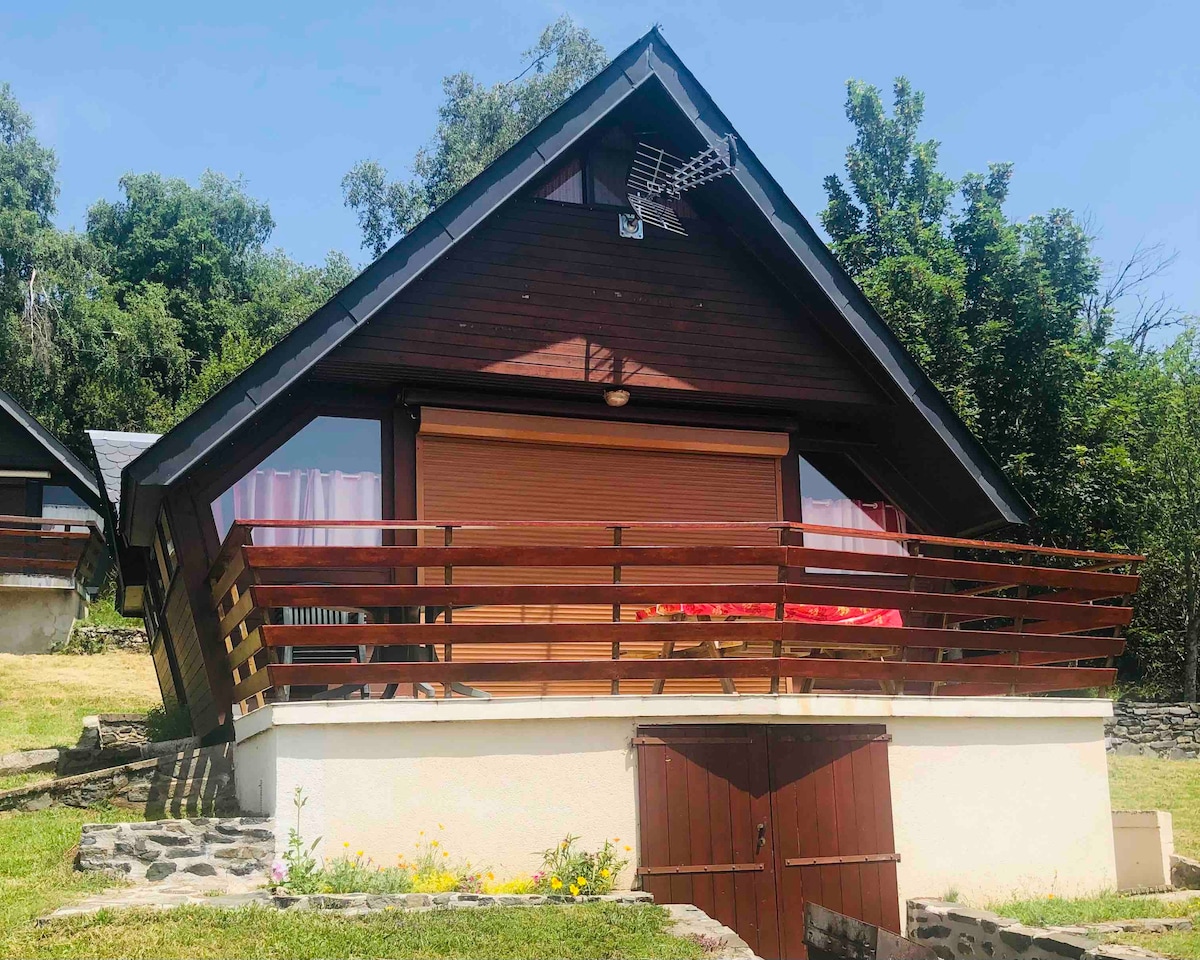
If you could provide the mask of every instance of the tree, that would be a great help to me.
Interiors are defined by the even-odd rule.
[[[878,88],[851,80],[845,110],[855,129],[855,141],[847,151],[845,184],[837,175],[825,178],[828,203],[822,218],[834,250],[885,319],[1039,512],[1038,534],[1052,542],[1097,544],[1113,541],[1106,500],[1088,472],[1104,462],[1106,483],[1125,483],[1113,470],[1124,460],[1109,455],[1108,419],[1091,417],[1102,353],[1085,322],[1086,309],[1099,296],[1100,264],[1091,251],[1091,238],[1068,210],[1056,210],[1018,224],[1003,212],[1013,171],[1010,164],[991,164],[986,174],[968,174],[956,181],[938,170],[938,142],[918,139],[925,99],[902,77],[894,83],[892,117],[887,116]]]
[[[487,87],[465,71],[443,78],[443,98],[433,142],[416,153],[410,180],[389,180],[387,170],[376,160],[362,160],[347,173],[342,182],[345,204],[356,212],[365,247],[377,258],[395,238],[401,237],[482,170],[603,68],[607,61],[602,45],[565,15],[544,29],[536,45],[522,54],[527,67],[513,80]]]
[[[267,205],[246,195],[243,183],[206,170],[196,188],[179,179],[165,179],[156,174],[125,175],[119,182],[125,199],[115,202],[99,201],[88,210],[87,235],[106,260],[105,267],[120,301],[147,283],[159,283],[167,292],[172,313],[183,321],[185,347],[195,355],[209,356],[229,327],[228,304],[252,297],[249,269],[253,258],[261,253],[275,225]]]
[[[33,265],[31,254],[38,235],[50,227],[59,190],[56,179],[57,160],[52,150],[41,145],[34,137],[32,119],[21,109],[8,83],[0,84],[0,315],[11,315],[22,308]]]

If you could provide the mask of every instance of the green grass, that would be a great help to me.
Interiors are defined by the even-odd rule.
[[[399,958],[655,958],[693,960],[703,954],[697,943],[666,934],[666,912],[658,907],[619,907],[607,903],[576,906],[443,911],[412,914],[389,912],[353,918],[285,913],[254,907],[237,910],[191,907],[164,912],[122,911],[60,921],[38,928],[28,928],[6,945],[10,955],[32,958],[67,957],[108,958],[275,958],[376,957]]]
[[[101,626],[120,626],[141,627],[144,622],[139,618],[128,618],[123,616],[116,611],[113,598],[99,598],[90,605],[88,615],[85,622]]]
[[[34,920],[64,904],[114,885],[112,880],[96,874],[76,874],[70,866],[82,823],[130,819],[130,811],[110,809],[52,809],[37,812],[0,814],[0,957],[172,958],[365,957],[414,958],[634,958],[652,956],[672,960],[696,960],[704,953],[695,942],[669,935],[666,912],[657,907],[620,907],[610,904],[452,911],[411,914],[389,912],[351,918],[309,913],[284,913],[262,908],[227,910],[197,906],[168,911],[111,911],[35,926]]]
[[[52,778],[54,774],[51,770],[34,773],[13,774],[0,777],[0,791],[15,789],[33,783]]]
[[[1189,917],[1200,911],[1200,891],[1196,891],[1196,899],[1182,902],[1166,902],[1152,898],[1130,897],[1111,893],[1089,898],[1072,899],[1058,898],[1040,898],[987,904],[988,910],[1031,926],[1067,926],[1138,918]]]
[[[1200,760],[1169,761],[1151,757],[1114,757],[1109,758],[1110,788],[1113,810],[1165,810],[1172,813],[1175,851],[1188,857],[1200,857]]]
[[[1111,938],[1110,942],[1136,946],[1168,957],[1179,958],[1183,960],[1195,960],[1200,957],[1200,930],[1161,934],[1124,934]]]
[[[14,935],[31,927],[33,920],[72,900],[113,886],[113,880],[94,873],[76,873],[72,868],[73,852],[79,841],[81,824],[92,822],[127,821],[138,817],[130,810],[110,808],[52,808],[41,811],[0,813],[0,957],[20,955],[20,950],[11,950],[10,941]]]
[[[83,716],[100,713],[142,713],[162,703],[151,657],[143,652],[113,651],[92,656],[24,655],[0,654],[0,754],[16,750],[73,745],[79,738]]]

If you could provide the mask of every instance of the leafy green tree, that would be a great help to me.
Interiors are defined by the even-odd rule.
[[[1148,368],[1142,388],[1142,409],[1148,428],[1142,435],[1147,533],[1144,546],[1148,557],[1133,635],[1144,675],[1158,691],[1196,701],[1200,660],[1200,330],[1189,329],[1164,351],[1159,362]]]
[[[55,178],[57,161],[52,150],[41,145],[34,136],[32,120],[20,107],[8,83],[0,84],[0,314],[11,315],[21,309],[33,266],[32,251],[39,234],[50,228],[59,189]]]
[[[386,170],[377,160],[362,160],[347,173],[342,182],[345,204],[356,211],[364,245],[377,258],[393,240],[403,235],[482,170],[603,68],[607,62],[604,49],[585,28],[577,27],[566,14],[544,29],[536,45],[522,55],[527,67],[515,80],[487,87],[465,71],[443,78],[444,101],[439,108],[439,120],[432,143],[416,152],[410,179],[390,180]]]
[[[185,347],[195,355],[208,356],[230,325],[228,305],[249,299],[253,293],[249,275],[252,258],[261,253],[275,225],[266,204],[248,197],[241,183],[206,170],[196,188],[179,179],[165,179],[155,173],[122,176],[120,186],[125,198],[117,202],[99,201],[88,210],[87,235],[106,259],[106,269],[120,302],[146,283],[160,283],[168,293],[171,312],[183,321]]]
[[[1055,542],[1106,543],[1115,537],[1086,471],[1099,458],[1110,468],[1123,460],[1106,456],[1110,440],[1102,431],[1109,421],[1090,419],[1102,351],[1084,321],[1087,306],[1098,295],[1101,269],[1086,232],[1067,210],[1056,210],[1023,223],[1011,221],[1003,210],[1013,172],[1010,164],[991,164],[986,174],[968,174],[957,182],[938,170],[938,142],[917,138],[925,107],[923,96],[901,77],[894,83],[892,116],[888,117],[878,88],[851,80],[845,108],[856,138],[846,154],[846,182],[834,175],[824,180],[828,201],[822,220],[837,254],[884,317],[1010,476],[1040,510],[1040,535]]]

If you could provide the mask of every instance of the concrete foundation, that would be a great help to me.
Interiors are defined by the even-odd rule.
[[[47,577],[11,577],[0,579],[0,653],[27,654],[45,654],[54,645],[68,640],[75,620],[86,615],[86,603],[71,580]]]
[[[274,704],[236,720],[236,781],[240,808],[293,825],[293,791],[303,789],[302,834],[323,839],[321,853],[363,849],[387,863],[423,838],[436,837],[453,855],[486,865],[505,876],[537,870],[541,851],[569,833],[580,835],[585,848],[619,836],[632,862],[619,881],[630,885],[639,847],[637,756],[631,742],[639,723],[884,723],[893,739],[888,748],[900,899],[928,890],[958,889],[975,899],[1096,893],[1117,885],[1102,722],[1111,712],[1108,701],[1086,699],[817,696],[804,697],[663,695],[646,697],[340,701]]]

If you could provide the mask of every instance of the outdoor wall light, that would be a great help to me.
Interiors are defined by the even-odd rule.
[[[622,407],[627,404],[630,398],[629,391],[623,389],[605,390],[604,395],[605,403],[611,407]]]

